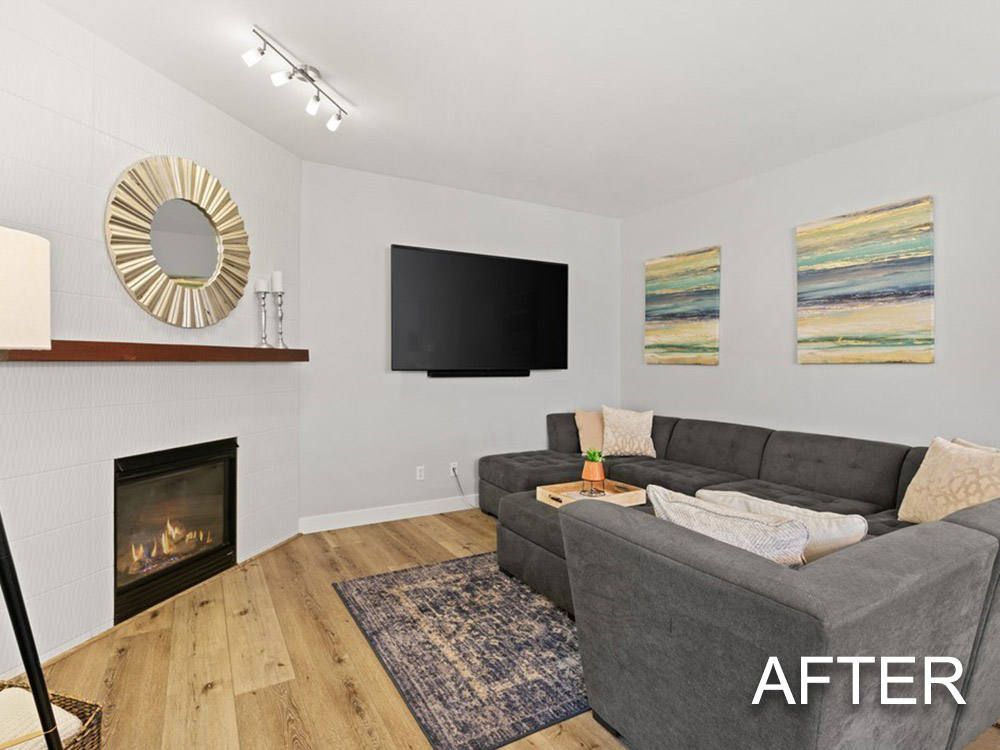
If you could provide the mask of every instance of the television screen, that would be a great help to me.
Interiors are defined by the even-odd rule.
[[[391,251],[392,370],[425,370],[432,374],[490,373],[503,371],[523,373],[532,369],[563,369],[567,368],[568,268],[565,264],[393,245]]]

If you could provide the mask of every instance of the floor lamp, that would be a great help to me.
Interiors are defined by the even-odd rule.
[[[0,349],[51,349],[50,307],[51,303],[49,242],[38,236],[0,226]],[[0,515],[0,587],[15,635],[20,655],[29,683],[48,750],[62,750],[62,743],[58,732],[46,684],[3,522]]]

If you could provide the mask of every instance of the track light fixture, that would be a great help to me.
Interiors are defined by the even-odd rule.
[[[262,60],[266,53],[267,49],[267,45],[265,41],[260,46],[256,46],[243,53],[242,58],[247,67],[252,67]]]
[[[308,100],[305,110],[310,116],[315,116],[319,111],[321,102],[320,93],[318,91]]]
[[[284,63],[286,67],[271,74],[271,82],[276,87],[282,87],[295,80],[308,84],[313,88],[313,94],[308,101],[305,108],[306,113],[311,116],[317,115],[324,99],[336,109],[325,125],[330,132],[337,130],[345,116],[356,109],[347,99],[324,81],[316,68],[303,63],[289,51],[260,29],[254,25],[252,32],[257,38],[260,44],[244,52],[241,58],[248,67],[256,65],[270,49]]]
[[[277,87],[284,86],[286,83],[290,83],[295,76],[294,72],[289,71],[279,70],[271,74],[271,82]]]
[[[272,73],[271,80],[275,87],[280,87],[284,86],[293,80],[295,72],[282,70]]]

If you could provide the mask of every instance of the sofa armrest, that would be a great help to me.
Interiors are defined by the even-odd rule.
[[[579,435],[574,413],[553,413],[546,415],[548,444],[548,449],[563,453],[580,453]]]
[[[947,655],[968,658],[997,545],[997,539],[947,523],[927,524],[866,541],[795,571],[670,523],[601,502],[579,502],[560,511],[586,679],[592,707],[636,748],[729,746],[815,748],[863,743],[876,735],[888,746],[946,746],[956,706],[943,700],[931,706],[917,706],[904,722],[896,706],[878,706],[877,669],[862,677],[863,706],[851,706],[849,676],[817,689],[808,705],[788,706],[774,693],[756,707],[751,702],[768,657],[777,655],[791,685],[798,686],[801,655]]]
[[[965,677],[962,690],[968,704],[959,708],[951,745],[955,748],[963,748],[1000,717],[1000,610],[1000,604],[997,600],[997,588],[1000,577],[1000,554],[994,565],[970,664],[966,664]],[[946,517],[944,522],[975,530],[1000,540],[1000,498],[981,505],[961,510]]]

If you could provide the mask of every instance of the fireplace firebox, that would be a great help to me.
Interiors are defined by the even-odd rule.
[[[236,480],[237,440],[233,438],[118,459],[115,463],[114,563],[115,567],[115,624],[184,590],[235,564],[236,536]]]

